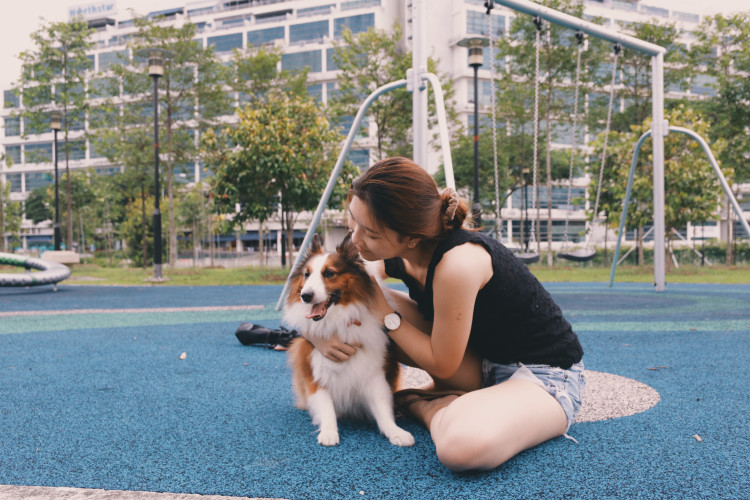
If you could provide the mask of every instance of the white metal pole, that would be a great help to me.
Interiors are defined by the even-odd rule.
[[[665,196],[664,173],[664,136],[667,131],[664,121],[664,81],[663,76],[664,66],[663,53],[658,53],[652,57],[652,122],[653,162],[653,197],[654,241],[654,281],[655,291],[665,291],[665,286]]]
[[[427,71],[427,60],[425,46],[425,0],[412,0],[412,64],[413,90],[412,94],[413,102],[412,126],[413,132],[413,160],[423,168],[427,168],[427,87],[423,80],[423,76]]]

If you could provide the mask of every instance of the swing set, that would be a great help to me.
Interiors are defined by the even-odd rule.
[[[750,228],[741,216],[741,211],[705,142],[692,131],[669,126],[664,119],[664,60],[665,48],[526,0],[486,0],[486,4],[491,36],[492,36],[491,12],[495,4],[502,5],[520,13],[533,16],[538,27],[536,41],[534,180],[535,188],[538,166],[538,103],[540,28],[542,20],[573,29],[580,41],[585,34],[611,42],[616,47],[605,137],[594,214],[596,219],[602,181],[603,169],[606,159],[606,146],[611,115],[614,83],[617,70],[617,58],[623,47],[652,56],[652,128],[638,141],[633,162],[634,166],[641,144],[649,135],[653,142],[654,281],[655,291],[665,291],[664,157],[664,135],[670,131],[686,133],[700,142],[710,159],[725,191],[750,237]],[[323,194],[317,206],[292,268],[297,268],[316,230],[365,113],[371,104],[382,94],[405,86],[413,95],[413,120],[412,124],[414,160],[417,164],[426,164],[428,131],[427,122],[427,95],[428,85],[432,87],[437,111],[440,140],[447,187],[455,187],[453,168],[442,88],[436,75],[427,72],[427,52],[425,48],[425,26],[426,0],[411,0],[412,26],[412,68],[407,71],[406,78],[382,86],[371,93],[358,110]],[[496,197],[499,207],[497,144],[495,135],[494,69],[491,87]],[[593,258],[594,253],[587,249],[568,252],[564,247],[561,257],[571,260],[585,261]],[[291,284],[288,277],[275,308],[281,309]],[[518,257],[527,262],[540,259],[538,253],[518,254]],[[626,214],[633,172],[631,168],[631,177],[623,208]],[[579,41],[577,78],[576,88],[580,83],[580,45]],[[577,120],[578,87],[576,89],[574,120]],[[614,279],[617,255],[613,262],[610,287]],[[533,219],[531,237],[535,239]],[[493,47],[491,38],[490,43],[491,59]],[[569,178],[569,204],[571,187]],[[619,236],[623,233],[622,221]]]

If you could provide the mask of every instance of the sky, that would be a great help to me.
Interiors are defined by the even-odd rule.
[[[68,17],[67,7],[94,3],[84,0],[0,0],[0,64],[0,89],[7,89],[17,80],[20,73],[18,54],[34,47],[29,35],[40,27],[40,16],[48,22],[66,21]],[[749,8],[747,0],[644,0],[643,3],[660,7],[704,14],[728,14]],[[186,4],[183,0],[117,0],[117,9],[120,14],[126,13],[132,8],[138,15]],[[456,0],[441,0],[447,2]]]

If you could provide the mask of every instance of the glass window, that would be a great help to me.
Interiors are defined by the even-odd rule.
[[[68,140],[68,154],[70,160],[80,160],[85,159],[86,147],[85,140],[81,139],[76,140]],[[58,140],[57,149],[59,157],[58,160],[61,161],[65,159],[65,142]]]
[[[333,57],[335,53],[335,48],[327,48],[326,51],[326,71],[333,71],[339,69]]]
[[[13,164],[17,164],[21,163],[21,145],[6,145],[5,148],[6,158],[6,162],[11,159]]]
[[[40,85],[37,86],[25,88],[23,92],[24,104],[27,107],[34,107],[51,103],[52,101],[52,96],[51,87],[48,85]]]
[[[342,11],[375,6],[381,6],[381,0],[349,0],[341,3],[341,7],[340,7]]]
[[[322,50],[317,50],[313,51],[310,51],[282,54],[282,70],[289,70],[306,67],[309,67],[311,72],[318,72],[322,71]]]
[[[651,15],[663,17],[669,17],[669,10],[664,8],[648,6],[646,5],[640,5],[641,12]]]
[[[478,101],[480,106],[491,106],[491,82],[487,81],[479,81],[478,84]],[[468,102],[474,104],[474,91],[473,80],[472,83],[468,88],[469,95]]]
[[[83,130],[85,123],[85,113],[80,110],[76,110],[68,109],[67,117],[63,117],[64,122],[62,127],[65,127],[65,121],[67,118],[68,126],[68,130],[72,131],[79,130]]]
[[[307,89],[308,94],[319,102],[323,101],[322,100],[322,83],[313,84],[308,86]]]
[[[4,121],[5,137],[15,136],[20,136],[20,117],[5,117]]]
[[[327,19],[323,21],[318,21],[298,24],[289,26],[289,33],[290,43],[294,43],[310,41],[322,41],[324,37],[329,37],[329,23]]]
[[[37,188],[41,187],[46,186],[54,182],[54,178],[52,172],[30,172],[25,174],[26,190],[28,192],[30,192]]]
[[[467,10],[467,34],[477,34],[487,36],[489,35],[489,20],[485,13],[477,11]],[[492,21],[494,36],[502,36],[505,28],[505,16],[493,15]]]
[[[335,4],[331,4],[327,5],[324,5],[306,8],[297,9],[297,17],[304,17],[330,14],[332,8],[335,7]]]
[[[370,153],[369,149],[362,149],[360,150],[351,150],[348,155],[348,159],[355,165],[362,169],[370,167]]]
[[[95,168],[95,170],[96,174],[106,176],[112,176],[120,173],[121,171],[120,167],[115,167],[109,166],[111,167],[101,167]]]
[[[354,34],[367,31],[367,29],[374,26],[374,13],[369,13],[349,17],[334,19],[334,36],[336,39],[341,38],[344,28],[348,28]]]
[[[118,51],[114,51],[102,53],[99,54],[99,71],[104,71],[111,65],[120,65],[124,63],[128,60],[128,50],[120,50]]]
[[[10,184],[10,191],[18,193],[18,192],[22,192],[22,173],[14,173],[12,174],[6,174],[6,179]]]
[[[247,42],[248,46],[259,46],[272,43],[278,39],[284,40],[284,27],[276,27],[252,31],[247,32]]]
[[[26,144],[24,148],[25,156],[25,163],[33,163],[52,162],[52,145],[51,141],[46,143]]]
[[[691,93],[701,95],[715,96],[717,93],[715,86],[717,83],[717,78],[707,75],[698,75],[692,79],[690,89]]]
[[[116,79],[112,78],[102,78],[98,79],[93,79],[89,81],[89,96],[92,98],[101,98],[119,94],[119,85]]]
[[[14,91],[10,90],[4,90],[4,108],[15,108],[19,106],[20,102],[19,98]]]
[[[207,42],[207,46],[213,46],[216,52],[226,52],[236,48],[241,49],[242,47],[242,33],[231,34],[218,36],[208,37]]]

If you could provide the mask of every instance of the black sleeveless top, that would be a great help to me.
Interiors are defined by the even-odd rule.
[[[496,363],[507,364],[518,362],[529,364],[545,364],[566,369],[582,359],[583,351],[577,336],[550,295],[522,261],[501,243],[483,233],[456,229],[438,243],[428,267],[424,291],[419,283],[406,273],[402,258],[389,259],[384,262],[387,275],[403,280],[409,290],[410,297],[417,303],[418,309],[428,321],[434,320],[433,281],[435,268],[447,251],[459,245],[469,242],[481,244],[492,257],[493,276],[477,294],[468,346],[479,356]]]

